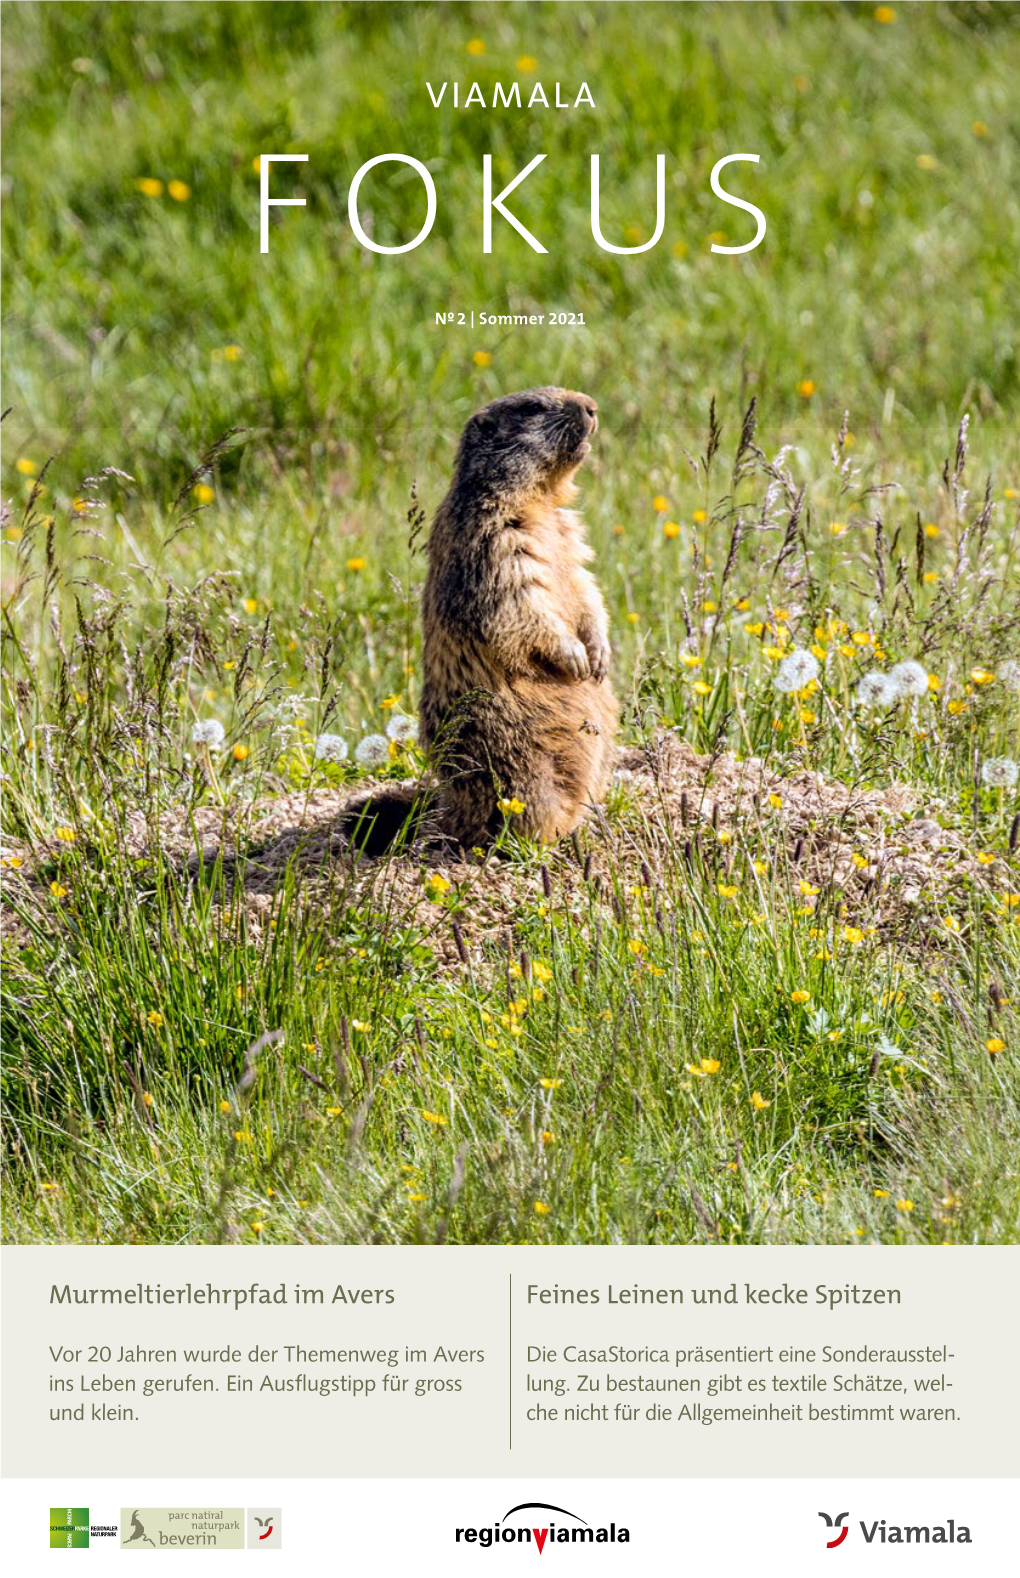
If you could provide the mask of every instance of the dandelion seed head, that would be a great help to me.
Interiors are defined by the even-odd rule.
[[[1020,767],[1015,760],[1005,757],[988,758],[982,763],[981,772],[982,782],[989,787],[1002,788],[1009,790],[1015,788],[1020,777]]]
[[[313,754],[314,759],[332,763],[342,763],[348,758],[348,745],[342,736],[331,733],[321,733],[315,738]]]
[[[416,718],[401,712],[394,712],[387,725],[386,732],[389,739],[400,745],[408,745],[416,743],[418,739],[418,722]]]
[[[897,663],[891,670],[888,677],[895,687],[898,697],[902,699],[926,696],[929,690],[927,671],[921,663],[913,660]]]
[[[218,748],[223,745],[225,738],[225,729],[221,722],[214,718],[197,720],[193,728],[191,737],[194,744]]]
[[[818,660],[812,652],[803,648],[794,648],[780,663],[773,680],[776,689],[784,693],[790,693],[803,689],[819,677],[820,667]]]
[[[376,768],[386,765],[389,761],[389,743],[385,735],[377,734],[370,734],[363,738],[356,747],[355,758],[358,764],[364,767]]]
[[[899,692],[895,683],[889,675],[879,670],[871,670],[859,680],[856,690],[856,697],[859,704],[873,710],[887,710],[893,706],[899,698]]]

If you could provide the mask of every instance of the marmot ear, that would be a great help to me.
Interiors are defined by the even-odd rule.
[[[482,438],[489,437],[495,431],[497,424],[496,418],[489,412],[484,410],[477,413],[471,418],[470,425],[475,435]]]

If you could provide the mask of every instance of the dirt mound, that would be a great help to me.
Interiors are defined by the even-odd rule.
[[[1005,865],[979,866],[959,832],[941,827],[934,812],[901,784],[879,789],[844,784],[803,768],[786,776],[761,759],[700,755],[668,732],[641,751],[622,752],[609,799],[574,841],[524,859],[462,852],[425,840],[381,861],[357,858],[337,829],[353,792],[321,789],[161,816],[157,829],[164,865],[185,883],[221,856],[228,890],[243,901],[255,933],[269,921],[288,872],[300,885],[303,902],[336,913],[371,896],[373,905],[426,928],[441,957],[454,961],[477,939],[512,929],[515,912],[555,878],[558,903],[581,906],[595,897],[618,910],[632,888],[666,888],[671,877],[747,892],[752,870],[759,889],[788,896],[791,907],[812,908],[835,897],[843,923],[921,935],[950,910],[966,876],[978,877],[1001,889]],[[47,851],[32,856],[6,845],[5,855],[22,854],[22,867],[4,872],[25,902],[50,900],[39,873]],[[133,858],[152,856],[153,828],[140,814],[129,826],[126,845]],[[435,904],[436,895],[453,892],[463,923],[455,934],[448,907]],[[8,911],[3,928],[20,930]]]

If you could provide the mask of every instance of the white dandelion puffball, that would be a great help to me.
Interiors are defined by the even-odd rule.
[[[1010,692],[1020,692],[1020,661],[1008,660],[1000,665],[996,671],[996,677]]]
[[[389,739],[403,746],[416,743],[418,739],[418,724],[417,719],[401,712],[395,712],[391,717],[387,726],[386,733]]]
[[[1020,765],[1010,758],[1001,757],[987,759],[982,763],[981,774],[982,781],[988,786],[1010,790],[1015,788],[1020,778]]]
[[[782,660],[775,674],[773,682],[776,689],[784,693],[791,693],[802,689],[818,678],[820,671],[819,662],[812,652],[803,648],[793,648]]]
[[[856,696],[859,704],[873,710],[889,710],[899,698],[899,693],[895,684],[889,675],[879,670],[872,670],[865,674],[858,683],[856,690]]]
[[[370,734],[361,740],[355,749],[355,758],[359,765],[370,768],[386,765],[389,761],[389,743],[384,735],[376,734]]]
[[[314,744],[314,759],[332,763],[343,763],[348,757],[348,746],[342,736],[330,733],[321,733],[316,738]]]
[[[221,722],[214,718],[197,721],[193,727],[191,739],[194,744],[208,746],[216,750],[223,745],[225,740],[225,730]]]
[[[929,690],[928,675],[923,665],[916,661],[910,660],[896,664],[891,670],[888,677],[892,682],[900,699],[917,698],[927,695]]]

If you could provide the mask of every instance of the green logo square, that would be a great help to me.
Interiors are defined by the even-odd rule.
[[[80,1507],[50,1508],[50,1533],[49,1542],[50,1548],[89,1548],[89,1509]]]

